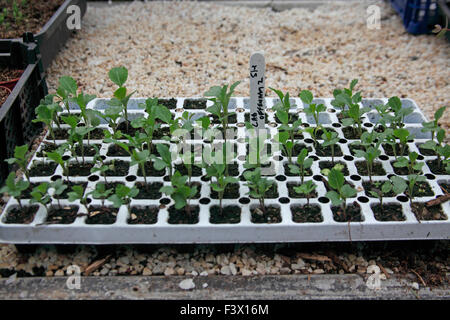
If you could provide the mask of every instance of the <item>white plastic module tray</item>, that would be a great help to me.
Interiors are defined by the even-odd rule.
[[[174,202],[164,195],[157,199],[133,200],[130,206],[159,207],[156,224],[138,225],[128,223],[128,210],[123,206],[119,209],[115,223],[107,225],[85,224],[86,216],[79,216],[71,225],[46,224],[46,211],[42,206],[30,224],[6,224],[5,219],[11,206],[17,205],[16,199],[10,199],[0,219],[0,243],[43,243],[92,244],[158,243],[231,243],[274,242],[306,242],[422,239],[450,239],[449,202],[441,204],[447,220],[418,221],[411,211],[408,199],[403,195],[392,198],[384,198],[384,204],[392,203],[401,204],[405,221],[377,221],[370,206],[379,203],[377,199],[367,195],[362,185],[369,177],[359,175],[354,162],[363,160],[353,157],[348,147],[352,140],[345,139],[330,98],[319,98],[314,101],[324,103],[328,110],[320,115],[321,124],[336,131],[341,139],[339,145],[343,156],[335,157],[335,161],[345,163],[349,172],[346,178],[359,191],[356,197],[348,199],[348,205],[356,201],[361,206],[362,222],[338,222],[333,219],[331,204],[325,196],[326,190],[324,184],[317,178],[321,175],[319,162],[330,161],[332,157],[316,157],[312,167],[312,175],[305,177],[306,181],[313,179],[317,186],[317,197],[310,200],[311,204],[320,206],[323,222],[299,223],[293,221],[291,207],[306,204],[306,199],[289,198],[287,184],[291,182],[299,183],[300,177],[286,176],[283,165],[288,159],[281,156],[281,151],[273,152],[270,162],[280,161],[279,170],[272,178],[276,183],[278,197],[266,200],[266,205],[278,206],[281,210],[281,223],[261,224],[251,222],[250,208],[258,204],[258,200],[250,198],[244,181],[239,182],[239,199],[224,199],[223,205],[237,205],[241,207],[241,218],[238,224],[210,224],[210,207],[218,204],[218,200],[210,198],[210,183],[202,181],[201,176],[193,177],[192,181],[201,183],[200,197],[191,201],[191,205],[199,206],[199,221],[195,224],[168,224],[168,209]],[[236,146],[237,156],[235,160],[242,175],[247,150],[246,143],[245,115],[249,113],[248,98],[237,97],[231,99],[230,112],[236,112],[236,122],[229,125],[237,129],[237,139],[231,142]],[[405,127],[416,135],[416,139],[408,145],[410,151],[420,152],[417,145],[430,138],[430,134],[421,132],[422,122],[427,120],[413,100],[402,99],[403,106],[413,106],[415,111],[405,118]],[[425,202],[443,194],[438,183],[450,183],[449,175],[434,175],[425,163],[422,170],[435,196],[415,198],[415,202]],[[138,169],[136,165],[130,167],[128,174],[122,177],[108,177],[108,182],[120,182],[130,187],[139,182],[144,182],[143,177],[137,174]],[[271,108],[277,99],[266,98],[268,122],[266,126],[273,138],[279,125],[275,121]],[[185,108],[185,100],[198,98],[176,98],[176,108],[171,109],[178,117],[186,110],[203,116],[206,110]],[[302,111],[303,106],[300,98],[292,98],[292,112],[297,114],[304,122],[314,126],[314,121]],[[96,184],[103,181],[103,176],[96,180],[91,177],[72,177],[70,181],[87,183],[86,193],[93,190]],[[139,117],[145,112],[137,106],[146,99],[131,99],[129,106],[129,118]],[[364,116],[363,127],[368,130],[373,129],[377,119],[377,112],[373,110]],[[382,147],[382,165],[387,175],[394,173],[391,162],[395,158],[386,154]],[[61,168],[57,167],[54,173],[47,177],[31,177],[32,182],[37,183],[63,176]],[[126,157],[107,157],[108,145],[99,140],[90,140],[94,144],[101,144],[101,153],[108,160],[117,159],[129,161]],[[106,99],[95,99],[87,106],[101,111],[107,106]],[[363,105],[370,106],[386,103],[388,99],[363,99]],[[297,141],[312,148],[310,155],[314,155],[314,147],[308,133],[303,133],[304,139]],[[44,161],[38,155],[42,148],[42,143],[29,165]],[[156,182],[169,185],[162,177],[147,177],[149,183]],[[85,213],[85,208],[77,203],[69,203],[79,207],[78,214]],[[421,156],[420,161],[432,160],[436,157]],[[374,176],[373,180],[386,180],[387,176]],[[269,138],[266,142],[275,150],[273,140]],[[101,205],[100,200],[92,200],[91,205]],[[194,144],[202,144],[203,140],[193,140]],[[62,204],[69,204],[68,200],[62,200]],[[93,159],[86,157],[87,163]],[[106,123],[99,126],[107,128]],[[47,135],[46,141],[51,141]]]

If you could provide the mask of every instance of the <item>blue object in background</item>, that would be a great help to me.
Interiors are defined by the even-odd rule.
[[[438,6],[436,0],[390,0],[391,4],[401,17],[406,30],[412,34],[423,34],[430,33],[434,26],[439,20]]]

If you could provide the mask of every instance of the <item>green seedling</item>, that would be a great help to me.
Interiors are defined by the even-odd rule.
[[[57,163],[62,168],[63,172],[66,177],[68,183],[70,183],[69,178],[69,162],[70,158],[65,160],[63,158],[64,151],[63,148],[58,148],[58,149],[52,152],[46,152],[46,155],[48,159]]]
[[[102,203],[103,208],[104,206],[104,201],[110,196],[113,191],[113,189],[106,189],[106,183],[98,183],[97,185],[96,183],[95,189],[89,193],[87,194],[89,195],[93,195],[91,196],[95,199],[100,199]]]
[[[87,109],[87,104],[91,101],[97,97],[94,95],[85,94],[82,92],[75,98],[71,99],[77,103],[81,111],[81,117],[84,123],[84,127],[80,127],[85,129],[87,134],[88,145],[90,145],[90,132],[96,127],[100,124],[100,113],[96,110],[91,109]]]
[[[339,140],[338,135],[337,133],[332,131],[327,131],[324,127],[323,130],[322,138],[324,141],[322,145],[325,148],[329,146],[330,146],[332,155],[332,165],[334,165],[335,147]]]
[[[94,145],[95,146],[93,146],[96,151],[96,152],[93,158],[93,163],[98,164],[98,165],[91,168],[91,173],[101,172],[100,173],[104,178],[105,185],[107,184],[106,173],[107,171],[111,169],[112,169],[113,171],[114,167],[115,160],[112,160],[111,165],[106,165],[100,153],[98,147]]]
[[[87,194],[85,196],[85,191],[82,186],[78,186],[76,185],[72,187],[72,191],[68,193],[69,201],[72,202],[79,200],[80,204],[84,206],[86,210],[86,213],[89,213],[88,203],[88,199]]]
[[[426,177],[421,175],[419,173],[415,174],[411,174],[407,176],[408,184],[408,195],[410,200],[410,204],[412,208],[412,202],[415,196],[414,193],[414,186],[419,182],[426,182]]]
[[[438,168],[441,168],[443,164],[449,163],[448,162],[450,155],[450,147],[448,144],[444,144],[445,137],[445,133],[446,133],[444,129],[439,128],[437,131],[436,136],[436,141],[432,140],[434,139],[428,141],[421,145],[421,148],[433,150],[436,154],[437,156],[437,160]]]
[[[51,203],[51,198],[49,192],[50,184],[46,182],[43,182],[36,186],[31,193],[32,200],[31,198],[30,202],[33,203],[38,203],[42,205],[46,210],[48,213],[49,205],[50,201]]]
[[[396,195],[403,193],[406,190],[407,186],[406,182],[401,178],[397,176],[392,176],[389,180],[385,181],[381,186],[381,189],[372,188],[372,189],[369,193],[373,196],[379,199],[380,203],[380,209],[383,213],[383,199],[384,195],[390,193],[391,191]]]
[[[143,175],[146,187],[148,186],[147,183],[147,178],[145,168],[145,164],[149,158],[150,156],[150,151],[148,150],[138,151],[135,149],[133,149],[131,157],[131,161],[130,165],[132,166],[136,164],[140,166]]]
[[[344,116],[346,110],[346,106],[350,106],[354,97],[355,102],[359,100],[360,100],[360,92],[357,92],[354,96],[353,93],[354,88],[358,82],[358,79],[353,79],[350,84],[350,88],[339,89],[335,89],[333,92],[334,99],[331,101],[331,105],[337,108],[341,109],[341,115]]]
[[[307,105],[304,109],[305,113],[313,117],[316,125],[317,126],[313,127],[306,128],[306,132],[310,133],[314,141],[314,145],[317,145],[317,132],[321,127],[321,126],[319,122],[320,112],[322,112],[326,111],[326,109],[325,105],[312,103],[313,101],[313,96],[311,92],[307,90],[304,90],[300,92],[299,96],[303,103],[303,104]],[[309,128],[313,128],[312,130],[310,129]]]
[[[36,115],[36,119],[32,120],[33,123],[40,122],[44,123],[48,127],[49,131],[54,143],[56,144],[56,140],[53,127],[53,123],[55,123],[56,115],[57,117],[57,112],[61,111],[63,109],[57,103],[43,104],[41,104],[45,101],[41,101],[41,103],[35,110]]]
[[[423,122],[422,125],[423,127],[421,131],[424,132],[431,132],[432,137],[431,140],[435,140],[434,139],[436,135],[441,129],[438,123],[439,120],[441,119],[446,108],[446,106],[440,108],[435,112],[434,116],[434,120],[427,122]]]
[[[175,204],[175,209],[179,210],[185,208],[186,215],[190,216],[191,214],[190,200],[197,194],[197,186],[191,186],[187,184],[188,176],[182,176],[180,172],[176,171],[171,178],[171,186],[163,186],[159,191],[169,196],[174,200]]]
[[[136,187],[134,187],[130,188],[124,185],[118,184],[115,190],[115,193],[111,195],[108,199],[108,200],[112,202],[114,207],[117,208],[121,208],[119,207],[123,205],[127,206],[128,214],[131,214],[131,200],[138,195],[139,191]]]
[[[109,127],[113,130],[113,134],[116,134],[118,130],[119,122],[121,116],[122,108],[123,107],[117,106],[109,106],[109,107],[105,109],[103,113],[99,113],[99,116],[106,121]],[[137,118],[140,119],[142,118]]]
[[[406,108],[402,108],[401,100],[397,97],[392,97],[388,100],[388,104],[390,108],[390,109],[394,114],[393,119],[392,117],[391,125],[395,132],[395,129],[399,129],[403,127],[405,122],[405,117],[413,112],[413,108],[411,107]]]
[[[331,201],[333,205],[337,206],[341,206],[342,211],[346,220],[346,198],[354,197],[357,193],[357,191],[349,185],[345,183],[345,179],[343,173],[335,169],[331,169],[328,175],[328,184],[333,190],[327,192],[326,195]]]
[[[341,172],[343,172],[343,171],[345,167],[343,164],[338,163],[334,165],[331,169],[327,168],[322,169],[321,172],[324,176],[328,176],[330,172],[332,169],[337,170]]]
[[[307,206],[309,209],[310,203],[310,198],[312,193],[313,193],[317,186],[313,181],[308,181],[304,183],[297,187],[294,187],[294,191],[299,194],[304,194],[307,200]]]
[[[297,157],[297,164],[299,165],[288,165],[289,168],[291,173],[295,174],[299,174],[301,177],[301,182],[303,185],[304,181],[305,171],[311,167],[313,163],[313,159],[311,158],[307,158],[309,151],[305,148],[303,148]]]
[[[244,177],[247,181],[246,185],[249,189],[249,194],[250,196],[259,200],[261,212],[266,213],[265,202],[265,193],[274,185],[274,181],[268,179],[261,176],[261,168],[257,168],[251,171],[244,171]]]
[[[414,152],[410,152],[408,156],[408,158],[404,157],[399,157],[398,160],[394,163],[394,167],[399,168],[401,168],[406,167],[408,170],[408,174],[412,175],[413,174],[417,171],[421,171],[424,164],[423,162],[417,162],[418,157],[418,153]]]
[[[14,197],[17,201],[19,205],[19,207],[22,211],[23,207],[21,201],[22,193],[30,186],[30,182],[22,179],[19,179],[16,183],[16,180],[15,182],[16,176],[14,172],[10,172],[5,182],[5,186],[4,186],[0,189],[0,193],[4,193],[6,192],[9,196]]]
[[[57,200],[58,205],[61,209],[62,207],[60,201],[60,197],[67,188],[67,185],[65,185],[62,179],[59,179],[49,184],[50,185],[48,191],[49,195]]]
[[[160,128],[162,124],[157,120],[161,120],[163,123],[170,124],[172,120],[172,115],[170,111],[167,107],[158,104],[158,98],[150,98],[146,100],[145,104],[140,104],[140,106],[146,109],[147,117],[140,117],[132,120],[131,124],[133,128],[142,128],[147,136],[147,147],[150,152],[152,151],[152,143],[154,131]]]
[[[228,85],[221,86],[213,86],[203,95],[210,98],[207,99],[213,102],[213,106],[207,108],[206,110],[217,117],[221,123],[224,135],[224,142],[225,140],[224,148],[227,144],[228,122],[228,117],[235,113],[229,113],[228,107],[230,99],[233,94],[235,89],[240,83],[239,80],[231,85],[228,90]],[[224,163],[226,163],[226,151],[224,151]],[[228,176],[228,167],[226,167],[226,173]]]
[[[404,153],[407,148],[407,146],[408,140],[413,139],[414,139],[414,135],[410,133],[407,129],[406,129],[401,128],[393,130],[393,132],[394,136],[399,139],[400,143],[400,155],[404,154]]]
[[[28,145],[25,145],[21,146],[16,146],[14,150],[14,156],[15,157],[4,160],[9,164],[11,165],[16,163],[23,172],[26,178],[31,183],[30,178],[29,171],[27,167],[30,157],[30,155],[27,155],[28,147]]]
[[[365,151],[361,150],[355,150],[355,156],[358,158],[364,158],[366,161],[367,169],[369,176],[370,182],[372,182],[373,168],[374,163],[376,158],[377,158],[381,155],[381,151],[378,149],[374,147],[370,146]]]
[[[123,112],[123,116],[125,120],[126,126],[127,132],[129,123],[128,118],[128,103],[131,97],[135,92],[127,94],[127,88],[123,86],[127,80],[128,76],[128,70],[124,67],[116,67],[109,71],[109,79],[119,87],[114,93],[114,97],[110,100],[109,105],[122,107]]]
[[[249,134],[246,138],[249,148],[249,152],[246,156],[246,161],[244,164],[244,169],[252,169],[256,168],[261,167],[261,164],[266,164],[268,161],[270,155],[262,152],[264,150],[264,146],[267,135],[265,131],[261,130],[255,130],[252,124],[246,121],[245,124]],[[292,155],[292,150],[288,147],[292,145],[289,141],[288,146],[285,144],[282,144],[286,153]],[[283,133],[281,139],[283,140],[287,136],[286,133]],[[279,137],[275,136],[275,139],[281,144]]]
[[[239,179],[229,176],[225,176],[225,164],[214,164],[214,163],[206,167],[206,172],[208,177],[213,177],[217,180],[211,183],[211,188],[218,193],[219,202],[220,210],[220,214],[222,214],[223,207],[222,202],[226,188],[228,184],[237,183]]]
[[[170,147],[165,144],[158,144],[157,143],[156,148],[161,157],[161,158],[156,157],[155,155],[151,155],[151,159],[153,160],[154,168],[159,171],[164,169],[167,168],[169,172],[169,177],[172,178],[173,167],[172,158],[172,154],[169,148]]]
[[[68,76],[64,76],[59,79],[59,84],[56,97],[58,98],[59,102],[62,102],[66,109],[69,114],[70,114],[70,102],[77,96],[77,92],[78,88],[76,81],[72,78]]]

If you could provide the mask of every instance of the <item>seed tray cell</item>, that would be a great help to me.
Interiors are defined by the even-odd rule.
[[[18,203],[14,198],[10,199],[0,219],[0,241],[7,243],[67,243],[90,244],[153,243],[233,243],[256,242],[305,242],[428,239],[450,239],[449,203],[441,204],[444,220],[418,220],[411,210],[408,198],[404,195],[384,198],[383,203],[400,205],[404,221],[381,221],[376,219],[372,207],[380,203],[378,199],[368,196],[362,184],[369,182],[369,177],[359,174],[356,163],[363,160],[351,155],[349,146],[354,140],[344,138],[343,128],[338,119],[339,112],[330,103],[332,99],[328,98],[315,99],[325,104],[327,111],[323,113],[318,122],[338,133],[340,140],[339,145],[342,155],[334,157],[335,162],[345,163],[348,173],[345,180],[359,191],[354,198],[347,199],[347,206],[356,205],[360,207],[361,221],[338,222],[333,215],[332,205],[325,196],[327,189],[321,179],[322,175],[319,163],[333,160],[326,156],[316,156],[311,136],[306,131],[298,142],[311,149],[310,155],[314,160],[310,175],[305,176],[305,181],[312,180],[317,184],[316,195],[310,199],[310,205],[320,207],[319,222],[294,222],[292,208],[306,205],[307,199],[289,197],[288,184],[300,184],[300,177],[288,175],[284,166],[288,161],[272,138],[280,125],[276,121],[273,107],[278,99],[266,98],[268,121],[266,128],[270,134],[264,142],[271,147],[272,154],[269,158],[272,170],[268,174],[274,182],[278,197],[266,199],[266,206],[273,206],[280,209],[281,220],[270,223],[253,223],[251,210],[258,206],[258,200],[250,198],[243,178],[239,182],[239,197],[235,199],[223,199],[223,206],[239,206],[241,211],[240,222],[219,225],[210,222],[211,208],[219,204],[219,200],[212,198],[210,185],[203,168],[201,176],[192,176],[192,182],[201,184],[199,196],[191,201],[191,206],[199,206],[198,222],[191,224],[169,224],[169,209],[174,202],[163,194],[152,199],[133,199],[130,207],[158,209],[156,222],[152,224],[129,224],[130,217],[125,206],[119,207],[114,224],[86,224],[85,208],[77,202],[73,203],[63,199],[60,203],[66,206],[78,206],[78,217],[70,224],[46,224],[46,210],[41,206],[30,224],[6,224],[6,215]],[[450,183],[450,175],[439,175],[432,172],[426,162],[436,158],[421,153],[418,146],[430,138],[429,133],[421,133],[422,122],[427,120],[413,100],[402,99],[403,106],[412,106],[415,110],[405,121],[405,128],[416,134],[416,139],[408,143],[409,150],[419,153],[419,161],[425,162],[423,173],[427,178],[427,183],[434,196],[415,197],[415,202],[425,202],[443,194],[440,184]],[[236,97],[231,100],[230,111],[236,113],[236,123],[228,125],[236,130],[237,136],[231,141],[237,153],[235,160],[241,177],[247,153],[245,115],[249,113],[248,98]],[[144,182],[144,177],[138,174],[138,165],[129,166],[127,174],[123,176],[107,176],[108,183],[122,183],[130,187]],[[372,177],[373,181],[385,181],[395,171],[391,163],[394,159],[381,147],[380,163],[387,175]],[[97,174],[69,178],[73,183],[87,183],[86,192],[92,191],[97,183],[104,183],[104,177]],[[292,112],[307,125],[314,126],[314,121],[303,112],[304,106],[299,98],[292,98]],[[176,108],[170,110],[179,117],[185,110],[203,117],[205,109],[184,109],[185,101],[199,98],[177,98]],[[90,143],[101,145],[100,154],[105,156],[105,162],[116,160],[131,162],[129,157],[107,155],[110,144],[91,139]],[[145,111],[138,106],[146,99],[131,99],[128,109],[130,119],[144,115]],[[59,165],[50,176],[31,177],[33,184],[65,177]],[[374,109],[363,117],[363,125],[366,130],[373,130],[376,113]],[[45,142],[53,142],[48,133],[30,163],[30,167],[48,160],[38,156]],[[163,176],[147,176],[148,184],[169,185],[167,173]],[[94,99],[87,107],[101,111],[106,108],[108,99]],[[361,104],[368,106],[386,103],[387,99],[364,99]],[[197,145],[208,145],[204,141],[195,139],[187,140]],[[92,199],[90,206],[102,206],[101,200]],[[153,144],[169,142],[155,139]],[[86,162],[93,162],[93,157],[85,157]],[[103,123],[98,127],[105,130],[108,126]],[[112,203],[105,201],[105,206],[111,207]],[[25,199],[22,203],[27,204],[29,200]],[[58,145],[65,140],[57,140]],[[182,163],[179,158],[175,163]],[[54,199],[52,205],[57,206]]]

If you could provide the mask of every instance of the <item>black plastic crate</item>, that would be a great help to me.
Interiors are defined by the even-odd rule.
[[[12,168],[4,160],[14,156],[14,147],[26,144],[30,144],[34,139],[42,130],[43,125],[31,122],[35,117],[35,109],[48,92],[38,46],[35,42],[32,34],[26,34],[24,41],[14,40],[0,41],[0,65],[25,70],[5,102],[0,108],[0,185],[2,184]]]

